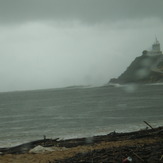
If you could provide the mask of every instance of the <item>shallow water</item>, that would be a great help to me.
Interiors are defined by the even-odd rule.
[[[88,88],[72,87],[73,88],[54,89],[30,91],[10,92],[0,93],[0,146],[10,146],[38,139],[42,139],[44,134],[48,138],[57,138],[55,137],[64,138],[90,136],[100,134],[105,134],[114,131],[120,132],[129,131],[145,128],[146,126],[143,122],[144,120],[149,122],[154,127],[163,125],[163,85],[128,85],[124,86],[112,86]]]

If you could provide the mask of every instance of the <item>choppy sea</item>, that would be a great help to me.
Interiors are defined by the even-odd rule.
[[[59,138],[63,139],[81,137],[89,137],[95,135],[107,134],[114,131],[119,132],[123,132],[143,129],[147,127],[143,121],[147,121],[154,127],[163,126],[163,84],[159,84],[155,85],[128,85],[122,86],[118,85],[98,87],[74,87],[54,89],[26,91],[8,92],[0,92],[0,147],[7,147],[31,141],[39,139],[43,139],[43,134],[48,138]]]

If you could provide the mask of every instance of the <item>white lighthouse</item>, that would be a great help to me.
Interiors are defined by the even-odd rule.
[[[160,44],[158,40],[157,41],[157,37],[156,39],[152,46],[152,50],[148,51],[145,50],[143,53],[144,54],[150,56],[162,55],[162,52],[160,48]]]
[[[157,37],[156,40],[154,44],[152,46],[152,51],[156,53],[160,52],[160,44],[158,40],[157,41]]]

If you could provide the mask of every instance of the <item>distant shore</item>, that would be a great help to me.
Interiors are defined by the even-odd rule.
[[[163,162],[163,126],[156,128],[150,129],[146,129],[138,131],[126,133],[119,133],[113,132],[106,135],[96,136],[88,138],[81,138],[64,140],[52,139],[46,139],[46,137],[42,140],[38,140],[17,146],[9,148],[0,148],[1,157],[0,157],[1,163],[27,163],[25,162],[32,163],[62,163],[93,162],[110,162],[114,163],[121,162],[126,159],[124,158],[131,157],[134,162],[147,162],[156,163]]]

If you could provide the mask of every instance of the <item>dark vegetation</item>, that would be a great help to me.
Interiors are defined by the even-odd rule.
[[[163,82],[163,55],[147,55],[146,52],[143,52],[143,55],[136,58],[129,66],[126,70],[126,71],[121,74],[118,78],[114,78],[109,81],[109,83],[117,83],[121,84],[132,83],[154,83]]]
[[[128,156],[132,158],[132,163],[142,163],[162,163],[163,161],[162,155],[163,149],[163,147],[162,142],[158,143],[155,143],[148,145],[131,146],[127,146],[110,148],[95,150],[85,153],[80,153],[71,158],[66,159],[53,162],[54,163],[81,163],[79,162],[85,163],[83,162],[92,163],[122,163]]]
[[[148,139],[151,137],[155,139],[159,139],[159,141],[152,143],[146,144],[140,143],[142,144],[132,145],[125,145],[117,147],[113,147],[105,148],[94,150],[84,153],[80,153],[76,155],[73,157],[62,160],[55,161],[53,162],[48,162],[51,163],[77,163],[82,162],[82,163],[86,162],[91,163],[122,163],[125,158],[130,157],[132,158],[132,163],[163,163],[163,127],[161,128],[160,128],[129,133],[123,134],[119,134],[113,133],[113,135],[109,135],[105,137],[101,137],[101,141],[103,139],[106,141],[114,141],[121,140],[119,141],[128,140],[140,139],[143,138]],[[96,140],[95,138],[95,142],[99,140],[98,139]]]

